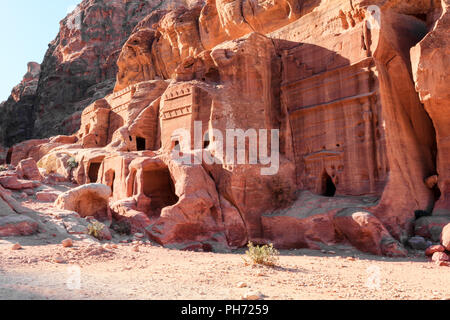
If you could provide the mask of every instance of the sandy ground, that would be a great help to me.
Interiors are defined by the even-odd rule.
[[[118,248],[104,248],[102,243],[86,235],[75,237],[74,248],[63,248],[61,243],[69,234],[60,233],[56,227],[58,219],[52,216],[55,210],[52,204],[39,202],[33,197],[18,200],[26,207],[35,210],[50,231],[27,237],[0,239],[0,300],[27,299],[99,300],[103,299],[128,300],[240,300],[247,292],[259,292],[265,300],[318,300],[379,299],[450,299],[450,267],[440,267],[428,261],[422,252],[412,252],[408,258],[396,259],[367,255],[347,246],[327,247],[322,251],[304,250],[282,251],[277,267],[271,268],[245,264],[245,250],[219,253],[189,252],[166,249],[149,242],[139,247],[139,252],[135,252],[133,243],[119,244],[122,240],[131,239],[115,235],[113,240]],[[18,251],[10,250],[14,243],[20,243],[23,249]],[[63,191],[71,186],[53,187]],[[237,285],[242,281],[247,285],[241,288]]]
[[[99,299],[176,300],[182,299],[205,300],[240,300],[248,291],[258,291],[266,300],[373,299],[450,299],[450,268],[436,266],[422,257],[402,259],[391,259],[362,254],[345,247],[334,248],[332,253],[309,250],[282,251],[278,267],[272,268],[246,265],[243,259],[244,251],[229,253],[202,253],[171,250],[153,245],[142,245],[139,252],[135,252],[131,244],[119,244],[117,249],[104,249],[99,245],[83,241],[75,242],[74,248],[64,248],[59,244],[35,244],[46,240],[34,237],[0,240],[0,299],[80,299],[95,300]],[[22,243],[23,250],[13,251],[9,247],[16,242]],[[245,282],[248,287],[238,288],[239,282]],[[54,261],[59,257],[63,259],[62,264]]]

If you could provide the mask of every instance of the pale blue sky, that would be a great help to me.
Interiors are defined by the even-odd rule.
[[[82,0],[0,0],[0,42],[2,45],[0,51],[0,102],[7,99],[13,87],[20,82],[26,71],[28,61],[42,62],[49,43],[56,37],[59,29],[59,22]]]

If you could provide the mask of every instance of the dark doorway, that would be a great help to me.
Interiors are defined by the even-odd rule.
[[[12,152],[13,150],[14,149],[10,148],[7,153],[6,162],[6,164],[11,164]]]
[[[114,170],[110,170],[106,172],[105,177],[106,185],[108,185],[111,189],[113,194],[114,192],[115,175],[115,171]]]
[[[91,163],[89,167],[88,175],[91,183],[96,183],[98,179],[98,175],[101,164],[102,163]]]
[[[177,151],[178,152],[182,151],[181,150],[180,142],[177,140],[175,142],[174,140],[173,146],[173,150]]]
[[[139,137],[136,138],[136,143],[137,151],[142,151],[146,150],[146,139]]]
[[[115,171],[114,171],[112,176],[112,180],[111,185],[112,194],[114,194],[114,190],[115,178]]]
[[[203,149],[207,149],[209,147],[210,143],[210,140],[209,133],[208,131],[205,135],[204,139],[203,148]]]
[[[336,193],[336,187],[334,183],[332,178],[327,174],[329,173],[324,172],[322,179],[322,191],[323,189],[322,195],[326,196],[327,197],[334,197]]]
[[[156,215],[160,215],[162,209],[166,207],[174,205],[178,202],[178,198],[175,193],[175,187],[171,177],[168,169],[157,169],[150,171],[145,171],[143,176],[144,182],[144,193],[147,197],[151,199],[151,208],[152,212],[148,214]]]

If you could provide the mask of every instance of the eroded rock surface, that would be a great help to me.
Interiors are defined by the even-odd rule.
[[[113,5],[91,0],[81,2],[83,29],[69,30],[66,19],[43,64],[36,98],[39,115],[34,127],[39,134],[74,134],[20,143],[7,151],[6,162],[16,165],[23,159],[33,158],[47,182],[57,177],[83,185],[60,196],[56,202],[60,208],[77,212],[83,217],[101,213],[130,224],[131,231],[145,234],[162,245],[207,250],[215,246],[242,247],[249,241],[274,243],[279,247],[320,249],[321,245],[351,244],[360,250],[380,255],[403,256],[407,254],[403,244],[419,239],[436,241],[437,229],[448,215],[447,200],[446,126],[445,105],[448,101],[448,1],[345,1],[283,0],[270,3],[265,1],[213,0],[157,8],[131,1]],[[107,39],[87,48],[80,44],[80,38],[93,39],[95,32]],[[52,94],[58,89],[74,92],[70,103]],[[239,129],[247,138],[221,139],[231,129]],[[62,115],[50,120],[47,114],[64,103]],[[12,172],[2,174],[3,183],[18,184]],[[105,13],[113,18],[100,27],[94,21]],[[72,72],[71,85],[67,85],[66,71]],[[61,126],[49,126],[49,121],[61,121]]]
[[[108,200],[111,194],[111,190],[108,186],[100,184],[87,184],[71,190],[64,193],[59,196],[55,203],[56,207],[63,210],[74,211],[78,213],[81,217],[92,216],[104,216],[108,217],[109,208],[108,205]]]

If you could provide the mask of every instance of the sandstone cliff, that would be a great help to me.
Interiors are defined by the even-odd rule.
[[[146,13],[135,11],[136,0],[114,5],[92,6],[101,1],[84,1],[85,22],[108,9],[104,21],[117,14],[126,22],[116,31],[117,23],[90,24],[86,31],[73,31],[63,27],[44,60],[36,94],[32,95],[35,118],[34,136],[78,132],[72,135],[24,142],[10,149],[10,161],[14,166],[22,159],[33,157],[46,176],[55,174],[82,184],[100,182],[112,188],[111,208],[114,219],[129,221],[134,229],[165,245],[209,247],[211,243],[236,247],[244,246],[248,241],[275,243],[279,247],[299,247],[320,248],[321,244],[349,243],[364,251],[393,256],[406,255],[404,245],[420,224],[419,215],[448,217],[450,211],[447,149],[448,118],[444,112],[448,100],[448,1],[353,0],[307,1],[285,0],[270,2],[259,0],[211,0],[185,5],[151,7]],[[250,145],[256,145],[260,151],[277,147],[279,142],[279,168],[270,174],[266,157],[250,163]],[[254,130],[240,146],[215,139],[229,129]],[[233,161],[221,161],[228,146],[233,153]],[[194,164],[186,164],[174,155],[179,151],[182,159],[195,159]],[[243,164],[235,162],[234,153],[248,161]],[[265,138],[275,130],[278,134],[264,145]],[[192,136],[184,140],[179,131],[180,127]],[[200,144],[195,143],[193,136],[200,136]],[[78,116],[63,120],[76,111]],[[58,117],[48,117],[57,110]],[[48,130],[56,119],[58,125]]]
[[[22,90],[23,83],[14,89],[9,100],[0,106],[1,110],[0,123],[0,143],[9,146],[27,139],[47,137],[58,134],[71,134],[79,128],[81,111],[92,102],[111,92],[114,87],[116,72],[116,61],[122,46],[129,36],[136,24],[153,11],[186,4],[184,0],[171,1],[157,0],[142,0],[120,1],[98,0],[83,0],[73,12],[60,22],[60,30],[56,38],[49,44],[49,48],[42,62],[40,76],[35,77],[30,90]]]

